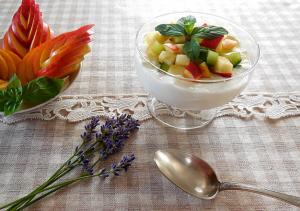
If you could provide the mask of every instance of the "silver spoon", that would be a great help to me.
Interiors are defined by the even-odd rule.
[[[275,198],[286,202],[296,206],[300,208],[300,197],[285,194],[265,189],[243,184],[228,182],[220,182],[217,177],[213,169],[203,160],[195,156],[179,152],[180,151],[172,150],[163,151],[159,150],[155,154],[154,160],[162,173],[172,182],[186,192],[192,195],[202,199],[211,199],[215,197],[220,191],[229,190],[242,190],[252,192],[263,195]]]

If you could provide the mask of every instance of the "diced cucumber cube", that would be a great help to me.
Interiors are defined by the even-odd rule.
[[[160,69],[161,69],[167,72],[169,68],[169,65],[163,62],[163,63],[160,64]]]
[[[239,52],[231,52],[229,53],[228,53],[224,55],[233,65],[233,67],[237,66],[242,60],[241,55]]]
[[[206,63],[209,65],[215,65],[218,59],[219,54],[216,52],[209,50],[208,51]]]
[[[159,55],[164,49],[163,45],[156,40],[149,46],[153,52],[157,55]]]

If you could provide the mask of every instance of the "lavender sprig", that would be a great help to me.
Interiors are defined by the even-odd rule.
[[[0,209],[13,210],[21,210],[29,206],[39,200],[61,188],[79,181],[97,176],[104,178],[114,175],[115,176],[119,176],[122,171],[126,172],[136,157],[132,154],[124,156],[118,164],[113,163],[108,171],[105,167],[98,171],[101,161],[108,159],[109,156],[118,152],[123,148],[125,141],[129,139],[130,134],[139,128],[139,122],[126,113],[117,117],[113,117],[106,120],[106,122],[99,128],[100,117],[93,117],[89,123],[84,127],[84,131],[81,135],[82,142],[81,145],[77,146],[73,154],[49,179],[30,193],[19,199],[0,207]],[[80,166],[83,170],[81,174],[75,177],[67,179],[61,179],[76,168]]]
[[[82,154],[80,157],[80,161],[82,165],[83,171],[87,172],[89,175],[93,175],[94,170],[93,169],[91,165],[90,164],[90,160],[86,159],[84,155]]]
[[[99,116],[95,116],[97,117],[92,117],[92,118],[90,122],[90,123],[85,126],[85,130],[81,135],[82,140],[85,142],[91,141],[93,137],[93,134],[97,133],[96,132],[96,128],[99,124],[100,119]]]
[[[101,128],[100,130],[101,132],[96,134],[96,139],[101,147],[99,151],[100,155],[100,156],[103,160],[107,159],[108,156],[117,152],[124,146],[124,142],[128,139],[130,133],[136,129],[138,128],[139,124],[137,120],[133,119],[130,115],[125,115],[125,114],[116,118],[112,118],[107,121]]]
[[[90,141],[79,149],[86,149],[83,151],[81,150],[79,155],[83,170],[89,174],[93,174],[95,170],[93,169],[100,161],[105,160],[111,155],[120,151],[123,147],[126,140],[128,140],[129,136],[134,130],[138,129],[139,123],[138,121],[134,119],[129,115],[124,114],[117,117],[113,117],[109,119],[101,126],[99,131],[96,131],[93,129],[95,136],[95,141]],[[90,160],[96,151],[98,151],[98,158],[93,164]],[[94,122],[99,122],[93,119],[92,119],[91,123]],[[85,128],[91,128],[88,124]]]
[[[111,176],[109,175],[120,176],[120,173],[123,171],[127,172],[128,168],[132,165],[132,163],[135,158],[134,154],[129,154],[131,155],[127,155],[123,156],[122,160],[117,164],[113,163],[111,166],[111,169],[107,171],[105,168],[101,169],[100,174],[99,176],[105,178]]]

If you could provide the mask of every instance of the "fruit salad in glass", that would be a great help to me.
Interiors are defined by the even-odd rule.
[[[170,126],[181,129],[188,129],[201,127],[209,123],[214,117],[216,112],[216,108],[229,102],[245,88],[251,77],[253,69],[258,61],[259,55],[259,46],[251,35],[232,22],[220,17],[203,13],[172,13],[157,17],[142,26],[138,32],[136,38],[136,47],[135,66],[140,80],[151,96],[148,101],[148,107],[152,115],[160,121]]]
[[[145,41],[147,45],[146,53],[148,58],[161,69],[170,73],[170,74],[182,76],[186,78],[196,79],[205,78],[213,78],[217,75],[224,77],[232,77],[233,73],[234,73],[233,68],[240,64],[242,60],[242,55],[244,56],[239,47],[239,41],[233,36],[228,34],[228,31],[222,27],[213,26],[206,23],[199,27],[195,26],[196,20],[194,16],[186,16],[177,21],[178,22],[186,23],[191,27],[189,35],[182,25],[178,24],[161,24],[156,27],[156,31],[150,32],[146,35]]]

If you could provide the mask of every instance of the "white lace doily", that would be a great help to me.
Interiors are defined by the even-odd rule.
[[[77,122],[85,120],[93,116],[98,115],[103,117],[107,117],[115,114],[119,114],[124,112],[132,114],[136,118],[142,121],[152,118],[146,106],[147,94],[135,94],[133,95],[66,95],[58,97],[57,99],[46,105],[30,112],[17,114],[7,117],[0,115],[0,119],[3,123],[10,124],[26,120],[36,119],[45,120],[62,119],[71,122]],[[231,102],[219,108],[216,117],[231,116],[247,119],[255,117],[257,118],[278,119],[286,117],[296,116],[300,115],[300,92],[294,92],[292,93],[244,93],[237,97]]]

